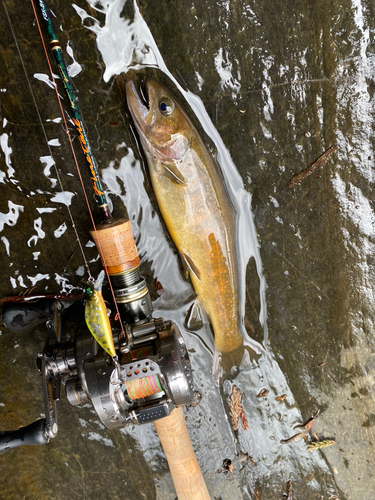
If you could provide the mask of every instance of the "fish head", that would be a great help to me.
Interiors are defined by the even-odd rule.
[[[150,78],[146,83],[145,94],[145,99],[142,98],[137,91],[133,81],[129,81],[126,85],[126,93],[128,106],[144,148],[147,152],[157,156],[162,159],[180,160],[184,157],[190,146],[192,129],[189,119],[170,90],[158,81]]]

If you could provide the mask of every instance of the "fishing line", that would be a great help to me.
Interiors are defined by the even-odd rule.
[[[6,5],[5,0],[3,0],[3,5],[10,28],[15,44],[25,75],[32,98],[47,145],[48,150],[51,157],[54,163],[55,170],[59,185],[65,199],[65,204],[67,208],[76,239],[78,243],[85,267],[88,274],[89,278],[92,278],[89,267],[78,232],[76,228],[75,222],[69,207],[69,203],[66,198],[65,193],[55,160],[54,160],[53,156],[46,132],[39,110],[35,96],[33,91],[31,85],[26,69],[24,62],[12,25],[8,11]],[[57,93],[58,93],[56,83],[53,78],[53,82]],[[70,140],[70,135],[67,128],[67,132]],[[73,149],[73,155],[76,161],[75,155]],[[65,116],[64,119],[65,122]]]
[[[163,389],[158,375],[155,374],[141,378],[124,382],[127,390],[128,396],[133,400],[144,398],[163,391]],[[136,367],[137,359],[141,359],[146,358],[155,354],[153,346],[149,345],[133,350],[128,353],[124,353],[122,357],[122,363],[134,363]],[[130,376],[132,372],[130,372],[125,375]],[[134,373],[137,373],[136,368]]]

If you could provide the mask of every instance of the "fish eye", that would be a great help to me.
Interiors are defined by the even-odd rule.
[[[173,111],[173,107],[172,103],[168,100],[166,99],[162,99],[159,104],[159,108],[162,114],[166,115],[170,115]]]
[[[93,295],[93,291],[91,287],[88,286],[86,289],[86,292],[88,296],[92,296]]]

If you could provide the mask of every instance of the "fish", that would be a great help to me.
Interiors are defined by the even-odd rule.
[[[86,291],[85,312],[85,320],[88,328],[95,339],[104,350],[112,357],[116,357],[116,351],[114,345],[111,326],[102,294],[102,286],[105,274],[103,269],[95,282],[89,281]]]
[[[145,101],[139,94],[133,81],[126,82],[126,91],[127,103],[146,157],[152,185],[161,214],[174,243],[180,254],[187,269],[197,297],[192,315],[202,316],[201,307],[209,320],[213,329],[215,346],[213,373],[216,381],[220,375],[222,354],[234,352],[243,346],[243,338],[241,332],[239,305],[239,269],[235,237],[236,213],[225,186],[222,174],[193,123],[176,98],[168,88],[155,79],[148,79],[146,83]]]

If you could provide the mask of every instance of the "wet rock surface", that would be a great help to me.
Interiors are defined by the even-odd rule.
[[[190,435],[212,499],[373,499],[374,440],[374,239],[373,176],[374,8],[372,2],[263,2],[223,1],[187,2],[138,2],[140,19],[129,2],[66,2],[50,0],[55,26],[70,69],[87,128],[116,217],[128,212],[157,314],[178,322],[189,348],[197,390],[201,396],[196,405],[185,410]],[[196,332],[183,328],[192,289],[184,276],[175,250],[159,216],[140,146],[131,128],[121,82],[136,75],[142,82],[146,74],[159,77],[178,93],[176,82],[202,99],[205,109],[232,158],[249,193],[262,263],[261,273],[254,257],[249,262],[246,275],[245,327],[252,338],[268,349],[258,360],[246,354],[239,371],[231,374],[218,390],[211,377],[212,342],[208,326]],[[17,295],[35,286],[33,293],[52,293],[84,286],[84,263],[70,222],[69,208],[93,275],[97,275],[100,268],[95,247],[89,245],[91,224],[56,99],[30,3],[20,6],[11,0],[1,3],[0,88],[0,256],[2,264],[0,296]],[[57,438],[44,447],[23,447],[0,456],[0,497],[9,499],[126,498],[176,498],[167,465],[152,424],[116,432],[105,429],[91,406],[73,409],[63,396],[58,404],[59,430]],[[16,429],[38,418],[43,411],[41,383],[34,360],[43,347],[47,332],[42,327],[16,335],[1,327],[0,344],[0,429]],[[306,423],[319,409],[309,439],[335,439],[335,445],[308,453],[304,439],[280,443],[301,431],[292,427]],[[339,147],[324,167],[293,188],[287,186],[294,175],[306,168],[333,144]],[[229,403],[234,384],[240,390],[249,428],[233,431]],[[162,69],[141,66],[155,52],[144,26],[149,26],[155,42],[175,84]],[[75,131],[70,124],[73,142],[94,215],[96,209]],[[185,105],[215,156],[218,145],[208,135],[201,116]],[[175,303],[156,294],[155,279],[159,280],[167,294],[177,297]],[[133,51],[120,51],[134,28]],[[267,304],[267,327],[259,319],[264,297]],[[53,153],[62,186],[48,158]]]

